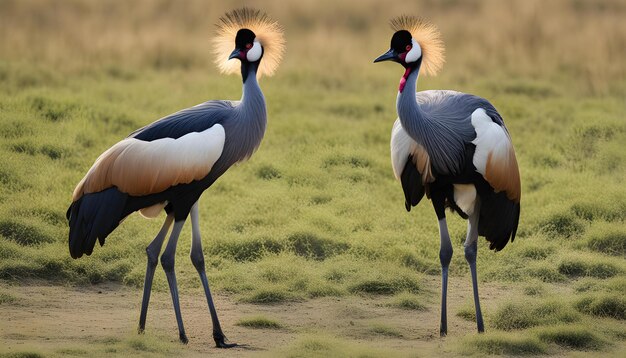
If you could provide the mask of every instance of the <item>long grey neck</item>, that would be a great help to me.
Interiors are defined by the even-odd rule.
[[[240,105],[237,107],[240,112],[240,118],[255,121],[262,122],[264,130],[267,118],[265,100],[265,99],[258,82],[256,74],[258,66],[258,62],[256,63],[250,64],[246,67],[248,72],[243,84],[242,96]]]
[[[224,150],[228,154],[223,156],[232,158],[234,162],[242,161],[250,157],[259,146],[266,130],[267,118],[265,99],[257,80],[257,71],[259,62],[254,63],[247,63],[242,65],[242,72],[246,71],[244,76],[242,96],[240,103],[235,108],[235,115],[229,126],[229,131],[227,131],[227,137],[229,132],[235,134],[231,138]]]
[[[210,185],[235,163],[240,162],[249,158],[259,146],[264,135],[267,122],[267,116],[264,96],[257,81],[256,74],[258,66],[258,61],[256,64],[242,63],[243,87],[241,101],[233,108],[233,112],[228,115],[222,122],[226,134],[226,138],[220,159],[215,163],[209,175],[205,180],[207,187]]]
[[[426,119],[417,102],[415,93],[417,81],[419,74],[419,66],[410,73],[402,90],[398,92],[397,101],[397,111],[402,125],[409,135],[421,144],[423,144],[421,140],[425,134],[424,131],[424,127]]]

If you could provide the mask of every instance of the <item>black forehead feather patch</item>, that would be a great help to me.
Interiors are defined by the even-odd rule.
[[[256,37],[256,35],[250,30],[245,28],[239,30],[236,35],[235,42],[237,48],[241,48],[241,49],[245,48],[246,45],[252,43]]]
[[[406,46],[412,44],[412,36],[410,32],[405,30],[402,30],[395,32],[392,38],[390,47],[396,51],[397,53],[401,53],[406,52]]]

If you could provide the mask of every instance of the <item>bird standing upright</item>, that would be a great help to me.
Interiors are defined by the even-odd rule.
[[[391,139],[391,157],[394,174],[401,183],[405,197],[406,211],[418,204],[425,194],[431,200],[439,222],[440,242],[440,259],[442,270],[442,293],[440,334],[444,337],[447,333],[446,303],[448,272],[453,250],[446,223],[445,208],[449,208],[468,220],[467,236],[464,245],[465,257],[470,267],[478,331],[483,333],[484,327],[479,301],[476,267],[477,245],[478,236],[484,236],[490,243],[490,249],[497,251],[503,249],[508,242],[514,240],[519,220],[521,191],[519,170],[510,136],[499,113],[486,99],[472,95],[453,91],[433,90],[414,93],[420,70],[432,76],[441,68],[444,60],[444,49],[440,34],[435,26],[415,17],[401,16],[391,20],[390,24],[394,32],[389,51],[377,58],[374,62],[391,60],[400,64],[406,69],[400,81],[396,105],[399,118],[394,122]]]
[[[106,237],[131,213],[139,210],[145,217],[155,217],[164,209],[167,214],[164,224],[154,240],[146,248],[148,260],[139,325],[139,332],[144,331],[153,278],[164,239],[173,223],[173,228],[167,245],[161,257],[161,264],[166,274],[171,293],[181,341],[187,343],[180,308],[174,266],[175,252],[179,235],[189,214],[191,218],[192,230],[191,260],[199,275],[204,288],[213,326],[213,337],[218,348],[228,348],[235,345],[227,342],[220,326],[207,281],[199,227],[198,201],[202,193],[234,164],[246,160],[259,147],[265,131],[267,119],[265,100],[256,76],[273,74],[281,59],[284,49],[284,38],[281,26],[257,10],[243,8],[226,13],[217,26],[217,34],[214,44],[217,64],[223,73],[241,73],[243,81],[243,93],[240,101],[209,101],[175,113],[137,130],[102,154],[74,190],[72,203],[67,212],[69,223],[69,250],[73,258],[91,254],[97,239],[103,245]]]

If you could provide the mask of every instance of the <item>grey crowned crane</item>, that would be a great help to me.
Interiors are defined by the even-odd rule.
[[[483,98],[455,91],[437,90],[414,92],[419,74],[422,69],[426,74],[433,75],[442,67],[444,49],[440,34],[435,26],[415,17],[401,16],[390,21],[393,31],[390,50],[373,61],[394,61],[406,68],[400,82],[396,105],[399,118],[394,122],[391,138],[391,158],[395,176],[401,183],[405,197],[406,210],[410,211],[425,195],[431,200],[439,222],[440,242],[440,259],[442,270],[442,292],[440,334],[444,337],[447,333],[446,299],[449,263],[452,257],[453,249],[447,227],[445,212],[446,206],[468,221],[467,235],[464,245],[465,256],[470,268],[478,331],[483,333],[484,327],[479,301],[476,266],[478,236],[484,236],[490,243],[490,249],[498,251],[504,248],[508,242],[514,240],[519,221],[521,192],[519,171],[511,139],[502,118],[493,105]]]
[[[168,243],[161,257],[161,264],[165,272],[171,293],[181,342],[188,343],[180,310],[174,264],[177,241],[187,217],[191,217],[192,231],[191,260],[199,275],[205,292],[213,327],[213,337],[218,348],[228,348],[235,345],[227,343],[221,328],[207,281],[199,227],[198,201],[202,193],[234,164],[246,160],[259,146],[264,135],[267,119],[265,100],[256,76],[273,74],[281,59],[284,49],[284,37],[280,25],[257,10],[243,8],[226,13],[220,20],[214,44],[217,64],[224,73],[241,73],[243,80],[243,93],[240,101],[215,100],[206,102],[170,115],[137,130],[102,154],[74,190],[72,203],[67,212],[69,223],[69,248],[72,258],[80,258],[83,254],[90,255],[97,239],[102,246],[107,236],[129,215],[138,210],[145,217],[155,217],[164,209],[167,215],[161,229],[146,249],[148,260],[139,325],[139,333],[144,330],[152,283],[163,242],[173,224]]]

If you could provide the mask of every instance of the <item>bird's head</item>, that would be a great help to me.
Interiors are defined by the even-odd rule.
[[[284,50],[285,43],[282,28],[278,23],[270,19],[258,10],[247,8],[232,10],[220,18],[220,22],[217,26],[217,35],[214,40],[214,51],[216,55],[216,62],[220,70],[224,73],[237,73],[240,69],[245,83],[249,71],[254,71],[259,76],[264,75],[273,75],[282,57]]]
[[[405,67],[414,67],[418,66],[422,58],[422,51],[420,45],[413,38],[410,32],[406,30],[399,30],[394,33],[391,40],[390,49],[385,53],[374,60],[374,62],[389,61],[393,61],[399,63]]]
[[[245,61],[250,63],[260,61],[263,54],[263,47],[260,42],[256,39],[256,35],[249,29],[245,28],[239,30],[236,35],[235,42],[235,48],[227,59],[229,60],[234,59],[238,59],[243,62]]]
[[[435,26],[419,18],[410,16],[401,16],[391,20],[390,25],[395,32],[391,39],[390,49],[385,53],[374,60],[374,62],[393,61],[398,63],[405,67],[405,73],[401,81],[399,90],[402,91],[409,75],[414,71],[419,71],[421,67],[427,75],[435,75],[441,68],[444,62],[444,48],[440,33]]]

